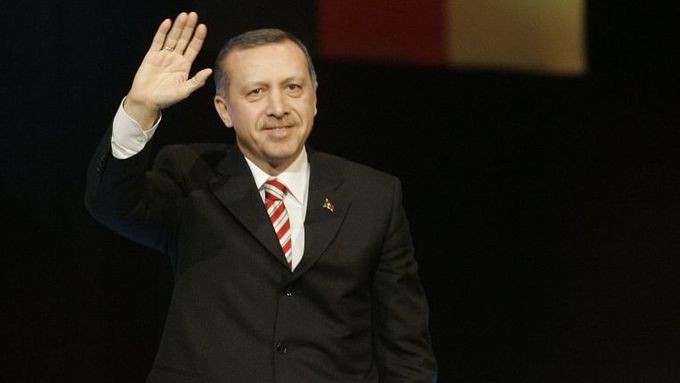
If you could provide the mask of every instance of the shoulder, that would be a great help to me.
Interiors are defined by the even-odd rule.
[[[168,162],[167,161],[188,164],[198,162],[213,167],[225,157],[230,155],[233,151],[232,146],[227,144],[209,143],[196,143],[190,144],[169,145],[162,148],[156,157],[155,164],[158,166]]]
[[[156,157],[153,168],[153,172],[164,174],[191,189],[206,187],[210,180],[215,178],[218,166],[221,162],[230,157],[234,157],[240,154],[234,145],[214,143],[197,143],[191,144],[169,145],[162,148]]]
[[[310,153],[310,164],[312,167],[319,166],[325,173],[329,173],[336,177],[342,178],[344,182],[357,189],[372,188],[383,188],[392,189],[396,187],[400,188],[400,182],[397,177],[384,171],[332,154],[311,150]]]

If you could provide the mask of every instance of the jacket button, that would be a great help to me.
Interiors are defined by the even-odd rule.
[[[280,342],[277,342],[275,346],[276,351],[279,353],[283,354],[287,352],[287,348],[284,343]]]
[[[289,297],[293,295],[293,288],[291,286],[288,286],[284,289],[283,294]]]

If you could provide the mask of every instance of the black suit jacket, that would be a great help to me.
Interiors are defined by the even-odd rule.
[[[151,151],[147,149],[127,160],[117,160],[110,155],[110,131],[98,148],[89,169],[85,204],[97,219],[123,235],[168,254],[175,269],[175,286],[161,343],[148,382],[278,382],[432,382],[436,375],[427,322],[427,304],[418,276],[408,224],[402,207],[400,183],[396,178],[361,165],[308,149],[311,174],[305,224],[305,251],[300,264],[290,273],[246,161],[235,146],[212,144],[172,146],[160,151],[152,171],[147,171]],[[327,199],[334,205],[332,210],[322,206]]]

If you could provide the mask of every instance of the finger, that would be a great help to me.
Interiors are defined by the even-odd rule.
[[[175,49],[178,53],[183,54],[191,39],[198,20],[198,16],[196,12],[192,12],[188,14],[186,23],[177,42]]]
[[[196,90],[204,86],[207,80],[212,73],[212,69],[207,68],[200,71],[193,77],[184,83],[183,84],[184,91],[187,97]]]
[[[204,24],[200,24],[197,28],[185,52],[184,56],[191,62],[196,58],[200,51],[207,35],[207,28]]]
[[[187,14],[185,12],[181,12],[176,18],[169,32],[166,37],[163,47],[163,49],[169,48],[170,50],[174,50],[177,44],[178,39],[186,23],[187,18]]]
[[[164,41],[172,23],[171,19],[165,19],[159,26],[153,39],[151,45],[149,49],[151,51],[157,51],[162,49]]]

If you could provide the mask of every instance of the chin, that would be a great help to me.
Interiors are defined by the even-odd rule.
[[[297,150],[287,150],[283,151],[274,151],[267,153],[267,157],[269,158],[272,163],[276,163],[281,164],[290,161],[294,160],[299,153]]]
[[[282,145],[277,145],[270,150],[268,154],[270,154],[272,158],[281,158],[279,159],[287,158],[291,156],[295,156],[302,148],[296,145],[286,144]]]

